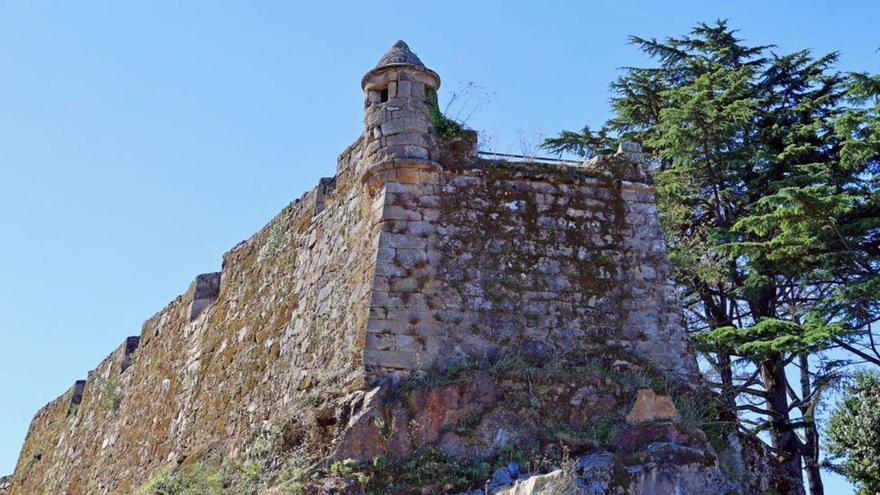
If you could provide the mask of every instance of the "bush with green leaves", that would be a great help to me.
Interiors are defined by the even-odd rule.
[[[263,486],[260,481],[263,471],[262,466],[255,463],[249,463],[233,468],[224,468],[208,463],[199,462],[176,469],[168,469],[164,470],[137,491],[138,495],[256,495]]]
[[[863,372],[855,375],[853,383],[847,387],[846,394],[831,415],[828,428],[828,451],[843,461],[836,468],[859,486],[861,495],[880,493],[880,372]]]
[[[169,469],[163,471],[144,486],[141,491],[141,495],[217,495],[225,493],[226,485],[226,477],[222,470],[199,462],[176,471]]]

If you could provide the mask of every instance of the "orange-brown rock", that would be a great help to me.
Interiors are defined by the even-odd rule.
[[[631,424],[636,424],[654,421],[675,420],[680,418],[680,414],[669,396],[658,394],[651,389],[644,388],[638,390],[635,404],[626,417],[626,421]]]

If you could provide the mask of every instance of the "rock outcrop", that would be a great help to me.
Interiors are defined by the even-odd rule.
[[[626,421],[631,424],[635,424],[661,420],[676,420],[680,418],[680,414],[669,396],[659,395],[653,390],[648,388],[638,390],[634,405],[626,417]]]
[[[224,255],[222,272],[198,276],[187,291],[150,319],[82,381],[36,414],[5,494],[99,494],[166,493],[156,488],[213,482],[229,493],[532,493],[757,494],[771,487],[784,494],[769,455],[715,420],[713,399],[701,386],[695,358],[687,338],[657,217],[652,179],[637,145],[624,144],[617,154],[581,163],[488,160],[476,152],[476,134],[443,120],[435,105],[440,79],[400,41],[361,82],[365,93],[365,132],[339,158],[336,174],[291,204],[259,232]]]

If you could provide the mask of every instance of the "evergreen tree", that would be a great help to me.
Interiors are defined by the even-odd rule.
[[[880,493],[880,373],[861,373],[856,375],[853,384],[847,388],[846,394],[830,417],[828,430],[829,440],[828,445],[831,453],[844,459],[838,470],[857,483],[860,489],[859,495],[867,495]]]
[[[850,201],[844,205],[844,213],[838,217],[833,225],[834,236],[844,250],[830,259],[829,275],[839,282],[828,297],[811,316],[811,328],[817,336],[830,339],[862,360],[875,366],[880,366],[880,357],[874,327],[880,316],[880,200],[880,76],[854,72],[847,81],[846,105],[835,121],[835,130],[841,141],[840,166],[851,180],[841,186],[849,195]]]
[[[792,451],[801,450],[811,494],[823,493],[819,457],[819,438],[815,420],[816,407],[832,378],[838,376],[837,369],[812,370],[809,354],[827,347],[829,342],[821,339],[816,347],[796,340],[802,336],[803,313],[813,307],[814,295],[827,290],[826,255],[842,251],[831,228],[853,198],[840,186],[849,179],[840,169],[839,156],[840,144],[832,128],[843,96],[842,77],[831,69],[838,55],[830,54],[814,59],[807,50],[772,57],[757,84],[760,100],[755,126],[756,157],[747,177],[747,208],[734,226],[738,239],[731,244],[731,252],[744,267],[746,296],[755,310],[753,321],[767,320],[767,327],[779,330],[751,337],[752,345],[780,351],[763,355],[762,368],[770,355],[778,377],[784,377],[784,364],[787,352],[800,370],[800,395],[787,390],[767,390],[767,405],[774,420],[792,424],[783,411],[790,404],[799,409],[803,443],[792,437]],[[778,319],[786,324],[771,325],[771,319]],[[773,371],[762,369],[762,375]]]
[[[845,78],[833,70],[837,54],[815,57],[807,51],[765,55],[771,46],[745,47],[723,20],[712,25],[700,24],[687,36],[659,41],[634,37],[630,40],[658,63],[652,68],[629,68],[612,86],[614,116],[598,131],[566,132],[544,143],[548,150],[588,155],[612,152],[617,140],[638,140],[661,163],[655,175],[658,205],[676,276],[681,285],[689,325],[714,372],[712,381],[735,421],[769,433],[772,447],[783,461],[795,490],[800,491],[802,460],[812,495],[823,494],[819,458],[819,436],[815,418],[824,393],[841,375],[846,362],[827,360],[823,352],[840,345],[864,360],[880,358],[870,332],[878,310],[878,163],[880,136],[879,78],[861,74]],[[799,388],[790,383],[785,370],[790,366],[798,371]]]

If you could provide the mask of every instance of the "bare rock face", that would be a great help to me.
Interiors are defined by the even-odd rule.
[[[627,423],[634,424],[656,421],[671,420],[676,420],[680,418],[679,412],[669,396],[658,394],[651,389],[645,388],[638,390],[636,400],[633,407],[626,417]]]
[[[729,468],[722,468],[708,451],[671,443],[656,442],[646,445],[638,457],[623,458],[608,452],[595,453],[568,460],[544,475],[518,471],[510,481],[506,476],[495,476],[493,482],[503,477],[506,481],[502,486],[490,485],[489,493],[493,495],[625,495],[629,494],[650,495],[725,495],[766,493],[768,485],[754,482],[755,476],[751,477],[752,482],[743,482],[749,475],[737,480],[732,477]],[[761,463],[752,474],[764,475],[776,469],[769,456],[765,454],[750,461]]]
[[[715,465],[705,459],[702,451],[666,444],[652,444],[646,451],[643,463],[621,466],[615,463],[610,456],[601,454],[581,457],[572,464],[545,474],[534,475],[518,480],[509,486],[496,488],[491,493],[495,495],[620,495],[629,494],[652,495],[732,495],[743,493],[743,487],[733,482]]]
[[[377,387],[366,393],[358,391],[342,401],[349,403],[349,409],[354,408],[355,412],[351,416],[348,423],[338,441],[337,453],[334,457],[338,459],[347,459],[368,460],[384,453],[384,438],[381,430],[383,418],[381,414],[381,400],[379,396],[380,388]]]
[[[515,495],[568,494],[580,494],[585,492],[577,487],[574,477],[568,475],[562,470],[555,470],[547,474],[532,476],[522,481],[518,481],[513,485],[509,487],[500,488],[492,492],[492,495]]]
[[[329,464],[351,462],[368,481],[364,487],[355,479],[328,481],[312,487],[314,493],[357,492],[359,485],[368,492],[391,493],[524,495],[528,494],[651,495],[751,495],[773,487],[767,474],[776,469],[772,460],[764,451],[745,449],[735,437],[710,439],[699,424],[683,420],[673,404],[673,396],[695,403],[712,399],[685,386],[661,395],[646,387],[638,388],[635,377],[650,375],[652,370],[634,365],[621,369],[617,358],[558,354],[546,358],[499,357],[495,360],[475,362],[463,368],[380,385],[367,392],[355,392],[321,408],[335,413],[335,418],[317,416],[303,426],[314,431],[320,423],[337,425],[335,431],[316,442],[335,445]],[[519,462],[508,462],[511,453],[518,453]],[[591,407],[599,401],[603,407]]]

